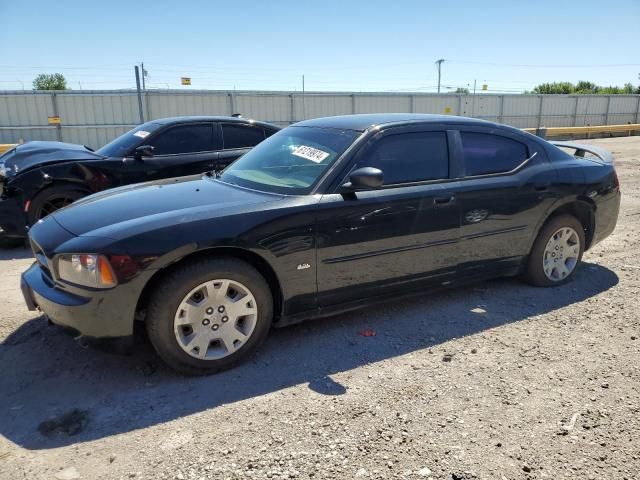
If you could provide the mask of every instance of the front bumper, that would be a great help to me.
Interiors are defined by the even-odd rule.
[[[27,221],[26,214],[23,209],[21,200],[17,197],[0,197],[0,237],[9,238],[24,238],[27,234]]]
[[[94,290],[66,289],[54,283],[51,277],[35,262],[21,277],[21,287],[26,304],[30,310],[38,309],[47,315],[52,323],[73,329],[82,335],[96,338],[129,337],[133,334],[133,327],[135,311],[141,289],[135,282],[122,285],[109,290]]]

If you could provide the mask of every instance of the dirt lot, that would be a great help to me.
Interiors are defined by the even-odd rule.
[[[498,280],[406,303],[399,303],[275,331],[254,361],[218,376],[193,379],[176,376],[159,364],[147,344],[134,356],[122,357],[89,349],[24,308],[19,289],[19,274],[30,263],[29,252],[18,250],[1,252],[2,319],[0,335],[0,479],[144,478],[149,479],[326,478],[541,479],[640,479],[640,319],[637,302],[640,297],[640,137],[592,141],[615,152],[624,196],[617,231],[587,254],[574,282],[554,290],[538,289],[510,280]],[[374,330],[376,336],[359,335],[365,329]]]

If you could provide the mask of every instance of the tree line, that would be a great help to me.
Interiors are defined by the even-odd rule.
[[[640,94],[640,86],[636,87],[630,83],[626,83],[623,87],[615,86],[599,86],[592,82],[586,81],[580,81],[575,84],[568,82],[561,82],[543,83],[535,87],[532,92],[538,94]]]
[[[630,83],[626,83],[623,87],[613,86],[599,86],[592,82],[586,81],[580,81],[575,84],[568,82],[557,82],[543,83],[535,87],[531,92],[527,91],[522,93],[547,94],[640,94],[640,86],[636,87]],[[67,89],[65,77],[61,73],[47,74],[42,73],[33,80],[33,90],[63,90]],[[468,88],[458,87],[454,93],[467,95],[470,93]]]

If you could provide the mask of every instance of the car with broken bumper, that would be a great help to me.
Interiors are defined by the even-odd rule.
[[[566,143],[558,146],[514,128],[479,120],[437,115],[384,114],[335,117],[305,121],[283,129],[257,146],[221,173],[162,180],[124,187],[90,196],[41,220],[30,230],[29,237],[36,261],[21,277],[26,304],[43,311],[53,323],[66,326],[90,338],[131,339],[135,322],[143,322],[157,352],[173,369],[186,374],[205,374],[228,368],[254,352],[272,328],[393,299],[397,299],[498,276],[519,276],[534,286],[549,287],[565,284],[575,275],[584,251],[607,237],[615,228],[620,202],[619,184],[610,154],[587,146]]]
[[[52,212],[92,193],[128,184],[205,172],[214,169],[221,170],[267,137],[279,130],[277,126],[268,123],[233,117],[190,116],[158,119],[139,125],[95,151],[85,146],[60,142],[34,141],[14,146],[0,157],[0,244],[19,243],[26,235],[28,227]]]

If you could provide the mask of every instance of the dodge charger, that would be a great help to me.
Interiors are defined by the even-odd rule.
[[[184,374],[205,374],[227,369],[254,352],[272,328],[373,304],[499,276],[518,276],[536,287],[555,287],[570,281],[576,273],[584,251],[606,238],[615,229],[621,194],[611,154],[598,148],[570,143],[556,145],[514,128],[476,119],[447,116],[408,114],[380,114],[331,117],[304,121],[277,132],[218,174],[212,173],[126,186],[89,196],[39,221],[28,233],[36,261],[22,276],[22,288],[28,308],[42,310],[53,323],[66,326],[85,336],[130,343],[135,322],[143,322],[156,352],[172,368]]]

